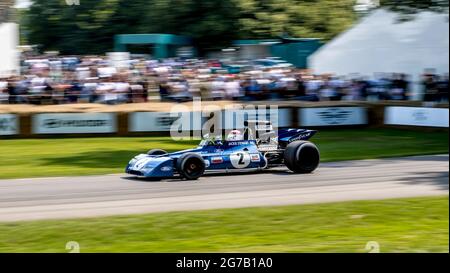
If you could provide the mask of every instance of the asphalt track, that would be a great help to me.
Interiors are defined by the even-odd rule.
[[[181,181],[177,179],[157,182],[134,178],[125,174],[81,177],[47,178],[7,180],[0,180],[0,222],[46,219],[78,218],[159,212],[266,206],[331,202],[357,200],[368,200],[405,197],[442,195],[449,194],[449,155],[436,155],[401,158],[324,163],[314,174],[304,175],[291,174],[284,169],[269,170],[262,173],[233,175],[207,176],[197,181]]]

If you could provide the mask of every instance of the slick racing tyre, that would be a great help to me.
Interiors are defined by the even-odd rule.
[[[206,168],[205,163],[203,159],[200,155],[193,153],[189,153],[181,156],[177,161],[176,165],[178,171],[181,176],[182,177],[188,180],[196,180],[201,177],[204,173]]]
[[[319,166],[320,160],[320,153],[317,147],[313,143],[305,141],[296,141],[289,144],[286,149],[284,155],[284,161],[286,166],[292,171],[296,173],[312,173]]]
[[[164,155],[169,154],[165,151],[160,149],[153,149],[149,151],[148,151],[147,155],[152,156]]]

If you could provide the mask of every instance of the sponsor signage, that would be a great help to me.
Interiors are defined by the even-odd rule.
[[[33,134],[76,134],[99,133],[115,133],[117,130],[116,114],[112,113],[57,113],[53,114],[38,114],[33,116]]]
[[[413,126],[436,127],[449,127],[449,109],[439,108],[408,107],[386,107],[385,112],[385,125],[402,125]]]
[[[290,109],[278,109],[262,108],[264,109],[248,110],[228,110],[224,111],[222,115],[222,119],[223,129],[229,130],[236,129],[244,129],[244,122],[247,120],[258,120],[271,121],[274,129],[283,128],[292,126],[292,117]]]
[[[301,126],[334,126],[357,125],[363,125],[368,124],[367,109],[363,107],[325,107],[321,108],[304,108],[300,109],[299,114],[299,120]]]
[[[0,136],[17,135],[19,132],[19,123],[17,115],[11,114],[0,114]]]
[[[131,113],[129,116],[129,132],[169,132],[173,128],[178,128],[178,130],[193,131],[200,131],[205,123],[209,121],[215,121],[219,122],[215,125],[222,129],[240,129],[244,128],[244,120],[254,119],[271,120],[274,122],[273,127],[287,127],[292,125],[291,118],[290,109],[280,109],[278,110],[268,110],[264,111],[256,110],[232,110],[217,112],[215,116],[211,118],[203,116],[202,112],[187,112],[183,113],[158,112],[141,112]]]
[[[173,126],[181,130],[196,130],[200,131],[204,120],[200,112],[182,113],[156,112],[138,112],[129,114],[129,132],[169,132]]]

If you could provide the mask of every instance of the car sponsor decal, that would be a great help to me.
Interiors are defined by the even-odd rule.
[[[238,152],[230,155],[230,159],[232,166],[238,169],[242,169],[247,167],[250,165],[251,161],[251,157],[249,153],[243,152]]]
[[[258,154],[251,154],[251,162],[260,162],[260,155]]]
[[[289,140],[290,143],[296,141],[300,140],[304,140],[310,138],[312,134],[312,132],[306,132],[308,133],[301,134],[296,137]]]
[[[166,167],[162,167],[161,170],[161,171],[165,172],[169,172],[172,171],[172,167],[168,166],[164,166]]]
[[[211,158],[212,165],[213,164],[220,164],[224,162],[222,161],[224,161],[222,157],[215,157]]]
[[[236,146],[245,145],[249,145],[252,143],[249,141],[236,141],[232,142],[228,142],[228,146]]]
[[[257,148],[261,151],[276,151],[278,148],[278,146],[276,145],[261,145]]]

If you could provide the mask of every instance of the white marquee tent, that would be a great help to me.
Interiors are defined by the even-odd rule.
[[[309,59],[309,66],[316,73],[331,73],[339,75],[346,75],[354,73],[371,76],[379,72],[396,72],[410,74],[416,83],[425,69],[435,69],[437,73],[449,73],[449,15],[444,13],[422,12],[414,15],[414,19],[399,23],[399,14],[382,9],[378,9],[361,19],[359,23],[330,42],[314,53]]]
[[[18,25],[14,23],[0,23],[0,76],[9,76],[18,73],[19,69],[19,54],[17,50],[17,46],[19,45],[19,38],[18,34],[19,32]]]

